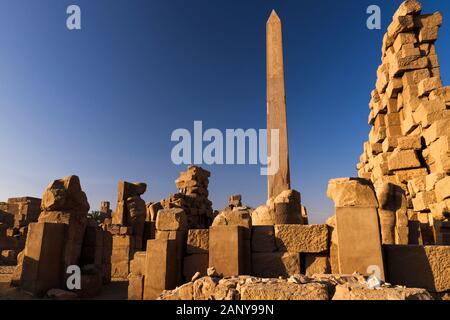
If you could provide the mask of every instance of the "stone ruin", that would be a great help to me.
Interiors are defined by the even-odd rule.
[[[439,63],[435,44],[442,21],[442,15],[438,12],[431,14],[421,14],[421,4],[416,1],[406,1],[396,12],[383,40],[381,64],[378,69],[375,88],[371,93],[369,123],[372,127],[367,141],[364,145],[364,151],[357,166],[359,176],[372,180],[377,194],[398,199],[384,199],[379,212],[384,244],[448,244],[450,240],[450,198],[450,88],[442,85]],[[392,203],[398,201],[393,206],[402,207],[400,212],[392,207]]]
[[[8,265],[15,265],[17,262],[17,256],[19,252],[23,250],[28,230],[28,224],[32,222],[36,222],[38,219],[40,211],[41,199],[30,197],[22,197],[18,198],[11,198],[4,202],[0,203],[0,249],[1,253],[0,260],[1,264]]]
[[[441,21],[441,14],[422,15],[420,2],[409,0],[403,3],[394,16],[383,43],[383,62],[379,70],[376,88],[372,93],[370,122],[373,126],[358,168],[360,177],[329,180],[327,195],[335,203],[335,214],[324,224],[311,225],[299,192],[290,188],[281,32],[281,21],[273,11],[267,24],[268,74],[268,128],[279,129],[282,155],[278,173],[268,179],[268,201],[255,209],[245,206],[240,195],[230,196],[228,205],[220,211],[214,211],[208,196],[209,172],[197,166],[189,166],[175,182],[178,192],[158,202],[145,203],[141,197],[148,187],[145,183],[119,182],[116,211],[112,213],[107,202],[101,204],[102,224],[88,217],[89,204],[77,176],[71,176],[51,182],[44,193],[39,213],[27,213],[16,221],[28,221],[26,240],[11,283],[38,296],[90,298],[100,294],[103,285],[113,280],[128,281],[128,300],[166,299],[177,300],[257,300],[261,299],[306,300],[412,300],[448,299],[450,292],[450,240],[447,233],[450,190],[448,183],[448,141],[450,126],[446,125],[449,104],[448,89],[442,87],[434,44]],[[67,268],[74,265],[81,268],[81,288],[67,292]],[[9,218],[8,227],[17,219]]]

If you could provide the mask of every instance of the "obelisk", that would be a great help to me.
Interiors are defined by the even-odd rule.
[[[290,173],[289,164],[288,145],[287,124],[285,94],[284,71],[282,37],[282,27],[280,19],[274,9],[268,20],[266,25],[267,83],[267,138],[268,148],[267,148],[269,159],[277,154],[275,149],[272,155],[271,144],[271,129],[279,129],[278,171],[272,175],[268,174],[268,198],[275,197],[283,191],[290,188]],[[269,160],[269,166],[274,160]]]

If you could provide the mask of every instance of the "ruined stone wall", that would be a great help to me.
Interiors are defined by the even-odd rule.
[[[424,243],[439,242],[439,235],[450,215],[450,88],[442,85],[440,70],[435,43],[438,37],[438,30],[442,23],[442,17],[439,12],[425,15],[421,13],[422,8],[420,3],[414,0],[404,2],[396,12],[384,38],[382,48],[382,61],[377,71],[376,89],[372,90],[368,123],[372,126],[368,140],[364,145],[364,151],[357,166],[359,176],[371,180],[377,190],[387,184],[399,185],[406,193],[408,216],[409,221],[419,221]]]

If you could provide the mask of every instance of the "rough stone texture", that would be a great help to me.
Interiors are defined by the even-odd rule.
[[[305,265],[305,270],[304,274],[308,276],[312,276],[315,274],[327,274],[331,273],[331,268],[329,256],[325,254],[306,254],[304,255]]]
[[[375,89],[371,93],[369,105],[370,111],[368,122],[372,127],[357,166],[358,176],[370,179],[374,185],[385,183],[395,184],[404,190],[407,203],[407,210],[412,210],[407,219],[414,222],[420,214],[427,215],[428,222],[420,222],[423,230],[424,243],[434,243],[440,236],[435,226],[437,222],[447,220],[444,213],[446,206],[442,197],[433,198],[434,187],[428,187],[424,190],[417,190],[419,180],[431,175],[442,174],[448,177],[450,173],[450,114],[448,98],[449,87],[443,87],[435,42],[438,37],[438,30],[444,20],[439,12],[432,14],[421,14],[422,8],[418,1],[404,1],[395,14],[383,39],[381,63],[376,73]],[[384,243],[393,243],[393,233],[397,244],[407,244],[406,226],[385,225],[382,229]]]
[[[328,251],[328,229],[327,225],[275,225],[275,239],[278,250],[283,251],[301,253],[299,252],[308,253],[319,253]]]
[[[43,295],[49,290],[53,288],[60,288],[62,284],[62,276],[63,272],[61,263],[64,246],[64,224],[50,223],[33,223],[29,225],[29,230],[27,238],[27,243],[21,261],[21,267],[20,286],[25,290],[39,296]]]
[[[367,289],[367,278],[357,275],[330,275],[317,275],[310,277],[299,275],[292,276],[286,279],[261,278],[246,276],[221,278],[215,277],[204,277],[185,284],[173,290],[164,291],[157,299],[163,300],[332,300],[418,300],[433,300],[432,296],[425,289],[397,287],[384,283],[377,290]]]
[[[201,253],[199,254],[195,254],[189,255],[184,257],[183,270],[183,275],[185,279],[185,280],[190,281],[194,275],[198,272],[200,273],[200,276],[206,276],[209,263],[209,258],[208,254],[205,254]]]
[[[375,290],[362,287],[355,287],[351,285],[346,284],[336,286],[336,290],[332,300],[433,300],[433,299],[429,292],[423,289],[411,288],[383,288],[383,290]]]
[[[391,283],[405,286],[424,288],[432,292],[442,292],[450,290],[450,246],[417,246],[410,245],[406,246],[385,246],[386,261],[388,278]]]
[[[168,197],[160,201],[161,206],[165,209],[176,208],[181,208],[186,212],[188,228],[191,229],[197,229],[208,228],[211,224],[215,216],[212,207],[212,203],[208,198],[209,193],[208,188],[210,172],[197,166],[189,166],[187,171],[180,173],[179,178],[174,181],[179,192]]]
[[[208,253],[209,249],[209,230],[207,229],[192,229],[188,231],[187,244],[187,254],[202,254]]]
[[[176,244],[175,240],[148,240],[145,268],[145,274],[143,300],[155,300],[163,290],[174,289],[177,284],[177,268],[176,263],[177,259]]]
[[[298,191],[289,189],[282,191],[278,196],[267,199],[266,205],[260,206],[251,213],[252,219],[252,224],[256,226],[263,226],[279,224],[303,224],[307,217],[302,217],[302,212],[306,214],[306,209],[301,204],[301,196]]]
[[[250,240],[246,238],[246,229],[240,226],[214,226],[209,229],[209,267],[215,267],[219,274],[225,276],[234,276],[246,274],[249,274],[250,264],[248,261],[250,258]]]
[[[128,288],[128,300],[143,300],[144,284],[144,276],[142,275],[137,275],[131,274],[128,278],[129,283]]]
[[[336,208],[336,224],[338,247],[339,273],[350,274],[354,272],[358,272],[362,274],[368,274],[370,266],[375,266],[379,269],[379,273],[380,278],[384,279],[384,270],[382,252],[378,222],[377,212],[375,208],[345,207],[347,208]]]
[[[252,252],[273,252],[277,250],[275,242],[275,231],[273,226],[254,226],[252,229],[252,238],[251,242],[252,246]]]
[[[327,196],[334,201],[336,207],[374,207],[374,208],[378,207],[378,203],[371,182],[365,179],[355,178],[339,178],[330,180],[328,184]]]
[[[170,209],[165,209],[159,210],[156,220],[156,229],[162,231],[170,231],[187,230],[187,218],[185,213],[183,209],[177,208]]]
[[[56,180],[49,184],[44,193],[41,205],[42,211],[74,211],[87,212],[90,207],[85,193],[82,191],[79,178],[76,176],[69,176],[62,179]]]
[[[290,275],[300,274],[301,263],[300,262],[300,253],[284,252],[271,252],[269,253],[252,253],[252,275],[258,277],[270,277],[275,278],[280,276],[285,277],[292,276]]]
[[[225,210],[218,214],[213,221],[212,226],[217,226],[234,225],[241,226],[248,229],[251,229],[252,225],[250,210],[246,208],[242,207],[237,207]]]
[[[275,197],[285,190],[290,189],[290,175],[288,149],[288,142],[285,95],[284,70],[282,40],[282,26],[279,18],[275,11],[272,11],[266,26],[267,72],[267,140],[268,146],[267,153],[269,157],[269,166],[278,167],[278,170],[268,175],[268,198]],[[278,130],[278,154],[271,150],[272,146],[271,140],[272,136],[272,130]],[[277,161],[278,166],[274,165]]]
[[[111,262],[111,278],[120,279],[126,279],[129,273],[130,261],[132,257],[133,253],[133,237],[129,235],[114,235],[112,238],[112,248],[110,260]]]
[[[252,284],[248,284],[241,289],[241,300],[328,300],[329,298],[328,288],[326,285],[317,283],[307,284],[301,284],[287,283],[283,284],[277,283],[256,283]]]

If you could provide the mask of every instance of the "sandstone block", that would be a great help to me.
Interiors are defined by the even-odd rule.
[[[402,48],[405,45],[409,44],[413,44],[417,41],[413,33],[400,33],[395,40],[393,45],[395,52],[399,52]]]
[[[341,284],[336,286],[336,290],[332,300],[433,300],[432,296],[424,289],[412,288],[389,288],[383,287],[378,290],[372,290],[362,286],[354,286],[347,284]]]
[[[151,300],[156,299],[159,294],[164,290],[176,288],[178,278],[176,260],[177,262],[176,242],[173,240],[158,240],[149,240],[147,246],[147,250],[145,268],[144,291],[143,298],[145,300]]]
[[[397,150],[392,153],[388,159],[388,166],[390,171],[400,170],[405,169],[417,168],[421,166],[420,162],[415,151],[413,150]]]
[[[272,252],[276,251],[275,238],[275,232],[273,226],[254,226],[252,229],[252,243],[251,241],[252,248],[252,252]]]
[[[128,288],[128,300],[142,300],[143,298],[144,284],[144,276],[142,275],[137,275],[131,274],[128,279],[129,283]]]
[[[162,231],[170,231],[187,230],[187,218],[184,210],[180,208],[173,208],[169,209],[165,209],[159,210],[157,215],[156,222],[156,229]]]
[[[118,184],[118,202],[120,201],[124,201],[128,198],[135,196],[139,196],[146,192],[147,185],[144,183],[132,183],[124,181],[119,181]]]
[[[58,211],[71,210],[83,212],[87,212],[90,208],[87,199],[86,194],[82,191],[79,178],[76,175],[64,177],[63,179],[55,180],[48,186],[44,193],[41,205],[42,210],[51,211]]]
[[[387,35],[392,38],[395,39],[398,34],[404,32],[411,31],[414,26],[414,21],[412,16],[411,16],[406,15],[406,16],[395,16],[392,22],[389,26],[387,30]]]
[[[208,254],[206,254],[200,253],[202,254],[195,254],[189,255],[184,257],[183,270],[183,277],[184,275],[186,281],[190,281],[194,275],[198,272],[200,272],[201,277],[206,276],[209,262],[209,259]]]
[[[359,207],[353,207],[339,208],[336,208],[336,225],[338,244],[338,249],[339,269],[340,273],[351,274],[356,271],[362,274],[367,274],[369,269],[376,267],[380,272],[381,278],[384,278],[384,270],[377,211],[374,207],[361,208]]]
[[[300,274],[300,253],[282,252],[273,252],[269,253],[267,252],[265,253],[252,253],[252,275],[255,276],[269,278],[277,278],[280,276],[287,277],[296,274]]]
[[[437,121],[424,131],[423,136],[427,145],[429,145],[438,139],[443,136],[450,136],[450,118],[446,118],[448,119],[442,119]]]
[[[188,231],[187,244],[187,254],[197,254],[204,253],[202,254],[208,253],[209,247],[209,230],[207,229],[191,229]]]
[[[416,0],[407,0],[402,3],[397,10],[394,15],[394,18],[402,16],[412,15],[416,15],[421,13],[422,7],[420,2]]]
[[[288,252],[301,253],[299,252],[308,253],[313,253],[328,252],[328,227],[324,223],[323,225],[275,225],[275,239],[278,250],[283,252],[287,251]]]
[[[402,91],[403,87],[402,79],[400,78],[392,78],[389,83],[386,89],[386,94],[388,98],[396,98],[401,91]]]
[[[234,207],[233,209],[225,210],[219,213],[215,218],[213,222],[212,226],[229,225],[236,225],[241,226],[247,229],[251,229],[252,223],[250,212],[247,208],[239,207]]]
[[[327,254],[305,254],[305,263],[306,269],[304,273],[308,276],[311,276],[315,274],[327,274],[331,273],[331,269],[330,260]]]
[[[130,272],[134,275],[144,275],[145,271],[145,265],[146,253],[145,251],[135,252],[133,260],[130,261]]]
[[[435,12],[437,13],[422,15],[414,16],[414,24],[416,27],[425,28],[439,27],[442,26],[443,18],[442,19],[442,14],[439,12]]]
[[[450,198],[450,176],[446,176],[446,177],[438,181],[435,186],[435,191],[436,197],[438,201],[442,201],[445,199]]]
[[[20,286],[25,290],[39,296],[45,294],[49,289],[62,287],[62,278],[64,271],[61,264],[64,245],[64,239],[65,225],[54,223],[30,223],[27,238],[27,244],[24,250],[20,282]]]
[[[420,136],[407,136],[405,137],[399,137],[397,140],[397,145],[400,150],[420,150],[421,148],[421,141]]]
[[[416,211],[424,211],[429,209],[430,205],[431,204],[436,202],[436,198],[435,193],[434,191],[423,191],[425,192],[420,192],[416,194],[416,197],[412,200],[414,209]]]
[[[441,79],[438,77],[431,77],[433,78],[428,78],[421,81],[418,86],[419,94],[419,96],[422,96],[427,95],[432,91],[442,86]]]
[[[345,207],[349,206],[358,207],[378,207],[378,203],[374,192],[372,184],[369,180],[357,178],[340,178],[336,179],[330,180],[328,185],[327,196],[335,202],[335,207]]]
[[[388,274],[389,278],[389,282],[399,285],[404,285],[410,287],[424,288],[432,292],[442,292],[450,289],[450,246],[425,246],[409,245],[407,246],[385,246],[386,261]]]
[[[214,226],[209,229],[209,267],[215,267],[218,273],[224,276],[235,276],[249,273],[250,245],[249,240],[246,240],[246,229],[240,226]]]
[[[328,288],[327,285],[316,283],[305,284],[283,283],[249,283],[244,286],[241,291],[241,300],[329,300]]]

